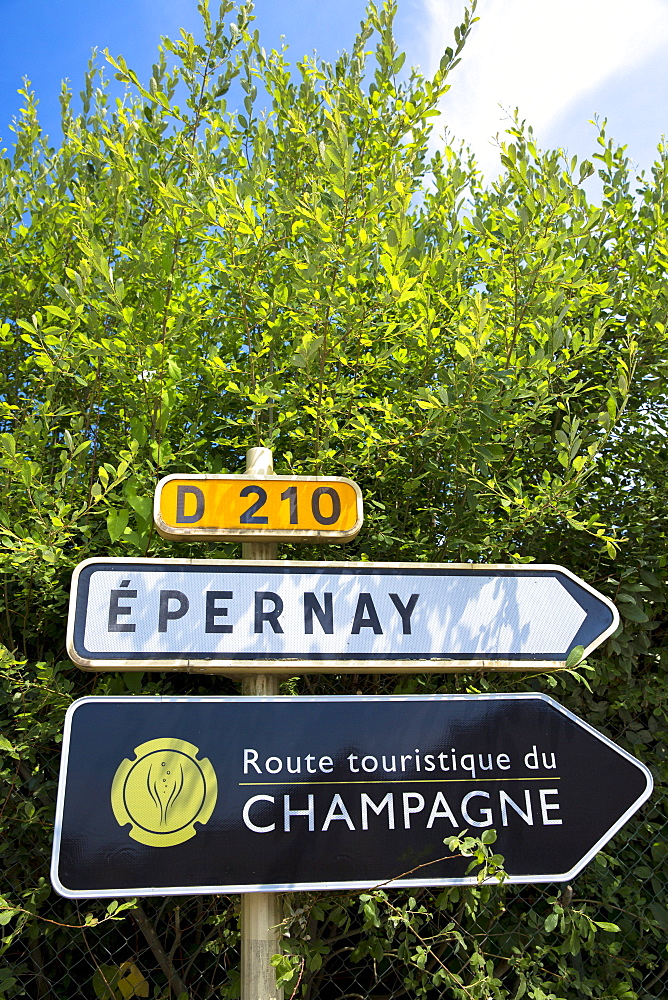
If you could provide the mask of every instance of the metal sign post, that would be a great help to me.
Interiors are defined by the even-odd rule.
[[[279,927],[283,917],[280,897],[275,893],[267,892],[243,893],[241,900],[241,1000],[283,1000],[283,990],[276,987],[276,972],[270,961],[272,956],[281,950]],[[247,696],[271,697],[279,694],[279,677],[267,674],[252,674],[242,678],[242,693]],[[273,457],[270,449],[261,447],[248,449],[246,457],[246,475],[251,476],[268,476],[273,474]],[[277,558],[277,543],[273,541],[243,541],[241,557],[245,560],[272,560]]]

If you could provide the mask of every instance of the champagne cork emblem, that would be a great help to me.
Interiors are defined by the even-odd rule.
[[[117,822],[122,826],[131,825],[129,837],[147,846],[163,847],[182,844],[197,834],[196,824],[205,825],[211,817],[217,798],[217,782],[214,770],[209,759],[197,760],[198,747],[181,739],[163,738],[146,742],[135,748],[135,760],[123,759],[116,772],[111,787],[111,804]]]

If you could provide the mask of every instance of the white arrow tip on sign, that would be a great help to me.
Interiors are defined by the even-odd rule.
[[[448,582],[452,591],[448,601],[446,622],[435,610],[430,624],[434,631],[448,632],[444,645],[470,655],[507,654],[538,655],[561,654],[568,649],[586,617],[586,612],[555,577],[490,577],[483,583],[480,577],[461,577]]]

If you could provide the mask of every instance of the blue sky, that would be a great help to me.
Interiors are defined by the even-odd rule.
[[[582,157],[594,151],[595,131],[587,122],[596,115],[609,118],[608,132],[627,145],[633,164],[648,169],[658,141],[668,130],[668,0],[496,0],[479,0],[479,21],[459,67],[454,71],[438,127],[471,144],[488,176],[494,173],[498,159],[492,137],[507,125],[506,110],[518,106],[523,117],[533,124],[541,146],[563,146]],[[76,94],[93,46],[122,55],[142,76],[149,69],[161,34],[177,34],[180,27],[196,31],[199,21],[195,0],[13,0],[0,0],[0,146],[12,145],[10,123],[21,104],[16,92],[24,75],[29,77],[40,101],[40,112],[46,131],[58,135],[58,95],[61,78],[68,78]],[[265,47],[275,46],[284,35],[294,58],[315,50],[327,59],[349,46],[364,11],[364,0],[256,0],[256,16]],[[398,39],[410,62],[431,71],[451,39],[453,26],[461,19],[463,0],[399,0]]]

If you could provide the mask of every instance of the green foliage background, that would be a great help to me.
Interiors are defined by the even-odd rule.
[[[537,148],[530,129],[516,119],[500,149],[502,174],[486,185],[467,151],[439,141],[438,107],[475,17],[469,8],[433,80],[405,68],[391,31],[395,3],[369,4],[353,47],[332,65],[305,58],[293,71],[285,52],[263,52],[249,7],[224,1],[216,17],[203,5],[202,39],[165,40],[149,81],[140,81],[122,59],[107,58],[126,90],[120,99],[97,64],[88,68],[79,112],[63,90],[63,142],[53,148],[40,130],[34,98],[28,89],[12,155],[0,159],[0,525],[2,560],[0,704],[3,794],[0,818],[3,881],[1,997],[236,996],[237,899],[166,900],[156,911],[92,904],[84,910],[51,894],[47,877],[60,736],[65,708],[78,695],[124,692],[223,693],[236,687],[222,678],[82,674],[64,656],[68,584],[75,564],[92,555],[238,556],[235,546],[169,544],[155,534],[150,516],[155,482],[170,471],[242,471],[247,446],[271,446],[279,473],[350,475],[365,497],[366,525],[355,543],[326,550],[328,559],[562,563],[618,602],[624,626],[586,665],[552,676],[301,677],[284,686],[293,693],[547,690],[654,768],[656,796],[571,887],[531,887],[294,897],[287,918],[286,956],[278,965],[289,996],[440,996],[450,998],[659,998],[668,984],[665,811],[668,636],[666,628],[666,447],[668,158],[661,146],[649,177],[633,178],[623,151],[600,127],[591,163]],[[169,963],[144,976],[131,936],[144,918],[160,931]],[[322,549],[285,545],[286,558],[323,558]],[[592,200],[583,182],[596,172],[601,196]],[[242,93],[241,112],[225,103],[229,88]]]

